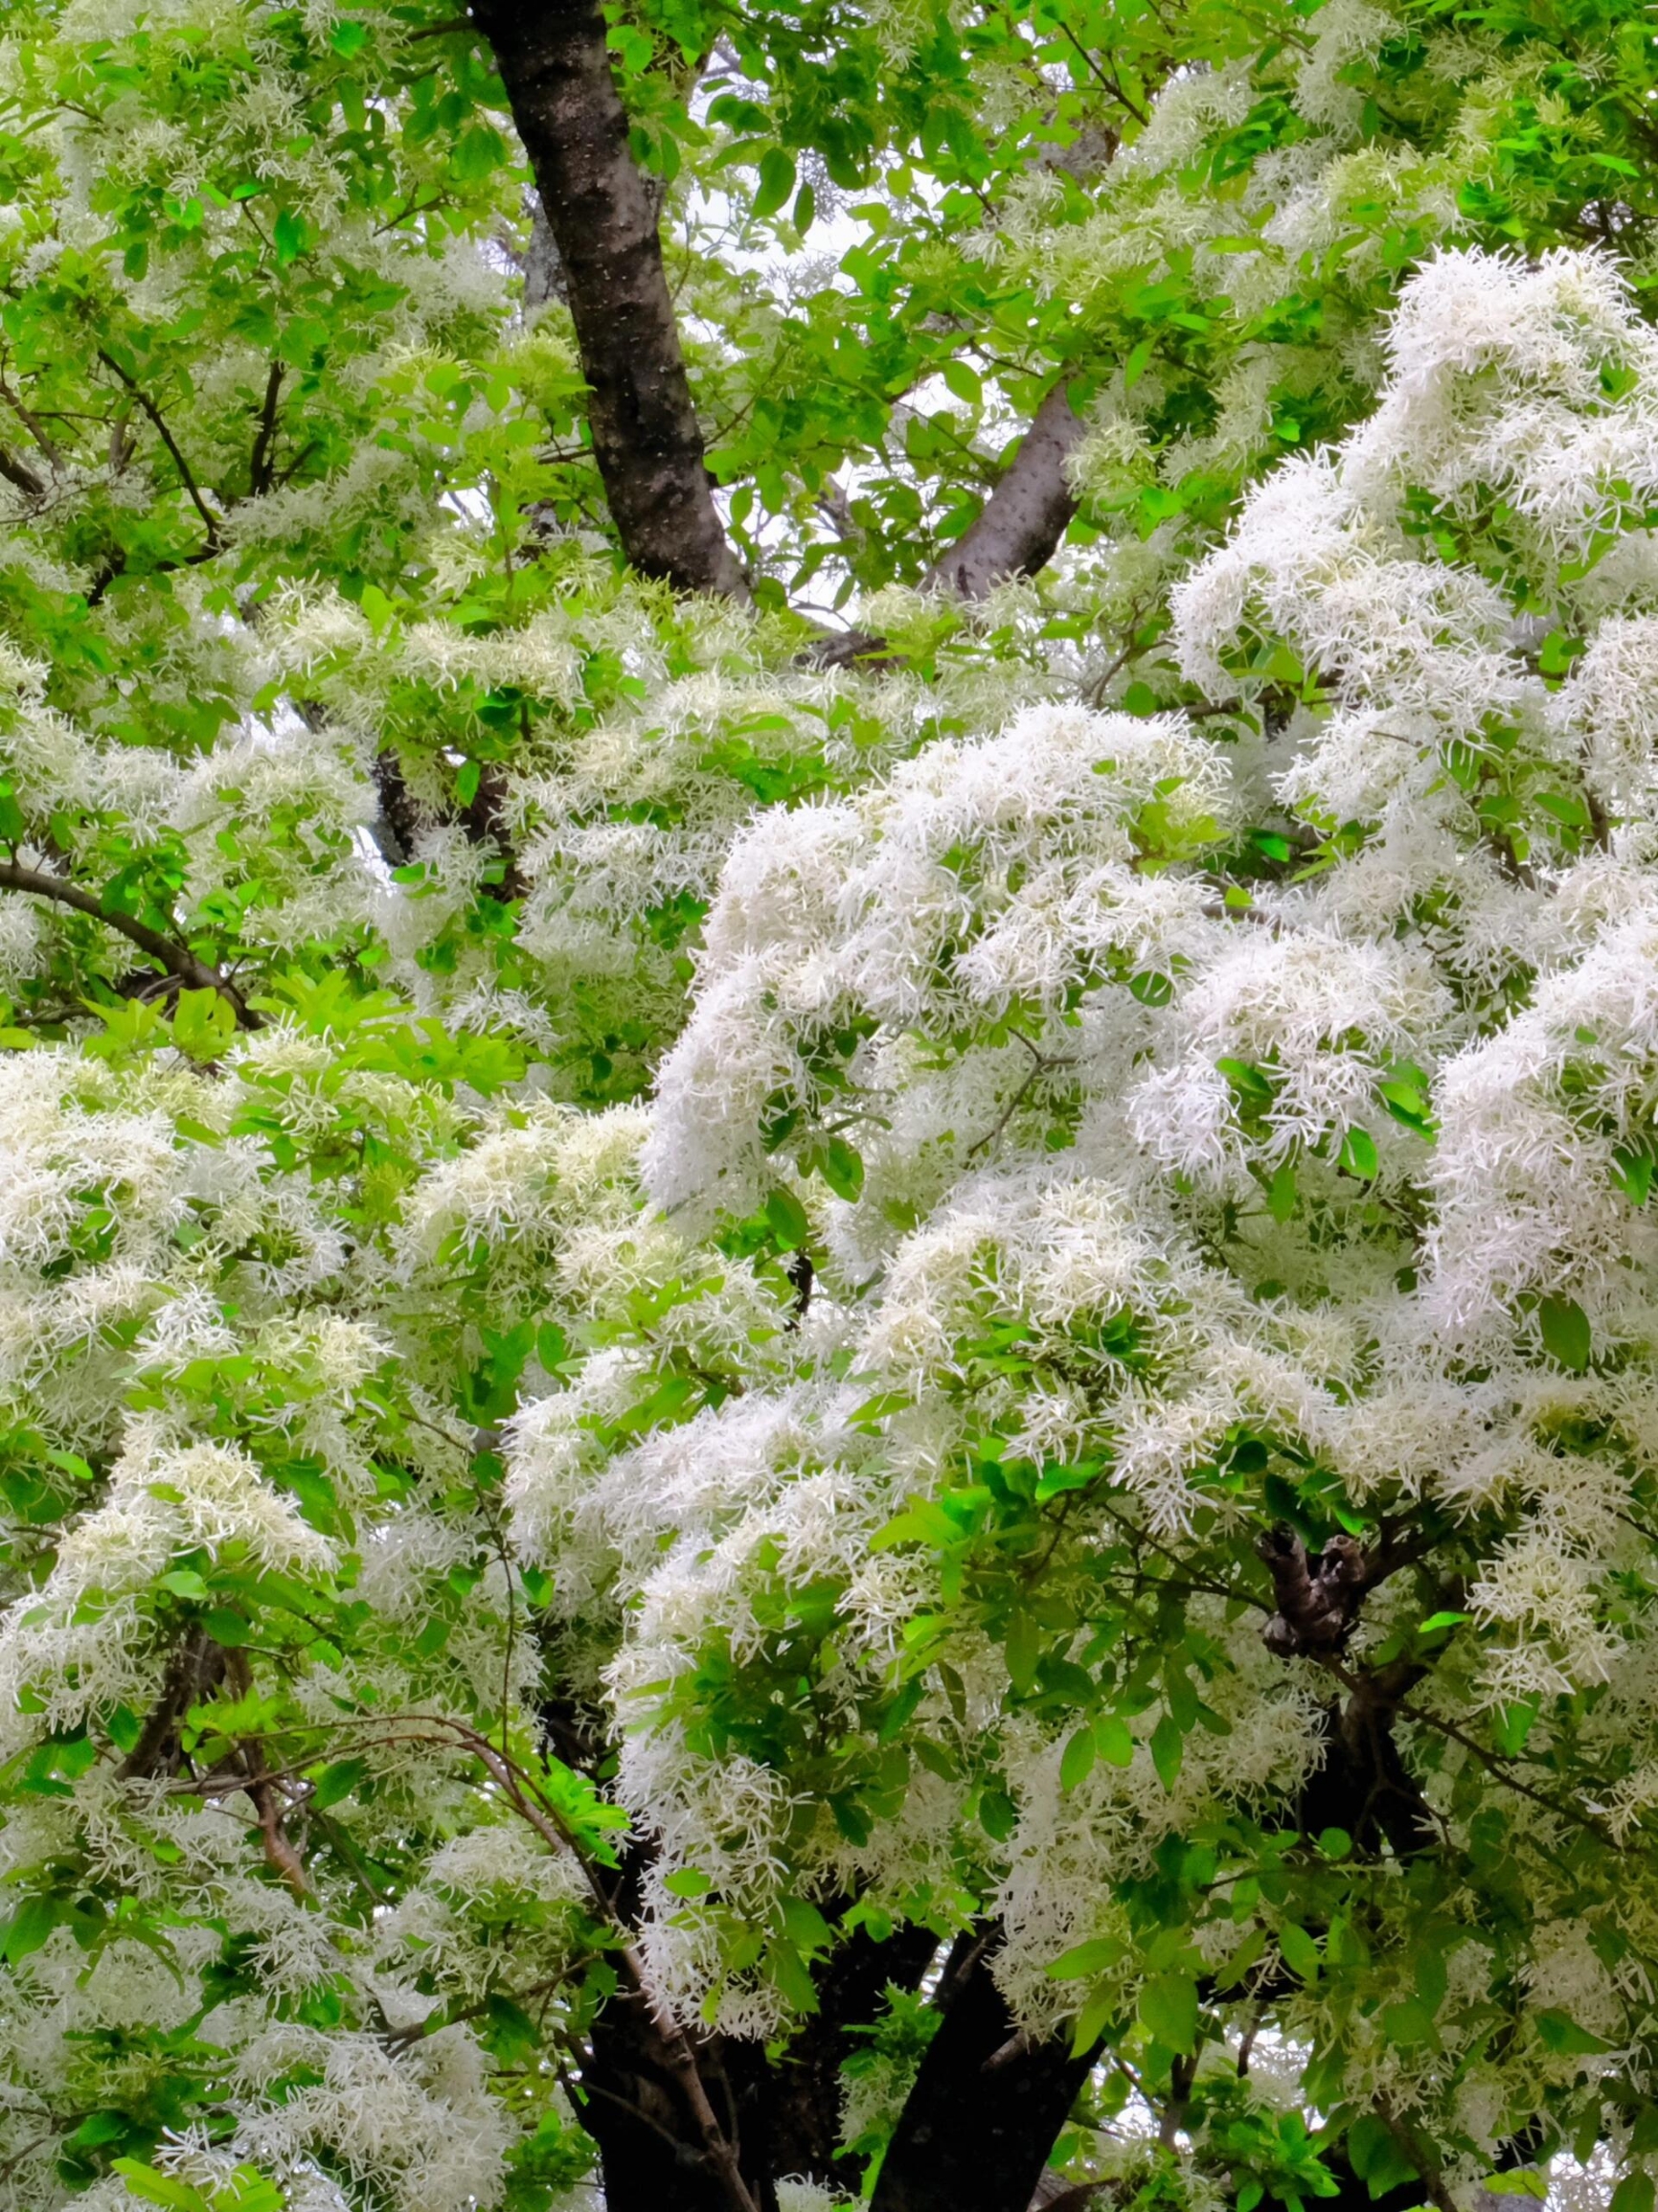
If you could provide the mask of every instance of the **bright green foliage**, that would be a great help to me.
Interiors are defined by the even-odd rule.
[[[569,2081],[618,1978],[641,1972],[679,2020],[782,2042],[811,2014],[838,1942],[1001,1924],[1006,1998],[1031,2032],[1102,2050],[1053,2162],[1145,2212],[1304,2205],[1337,2181],[1467,2195],[1494,2164],[1575,2159],[1650,2212],[1657,2129],[1652,1346],[1647,1205],[1658,1147],[1641,922],[1652,878],[1647,554],[1658,487],[1584,462],[1559,513],[1452,465],[1494,406],[1636,449],[1652,412],[1653,35],[1634,7],[1120,0],[618,10],[609,35],[640,160],[666,184],[664,243],[710,459],[759,609],[679,600],[621,563],[589,452],[569,316],[523,302],[530,186],[486,50],[442,8],[21,2],[0,26],[0,2205],[225,2212],[541,2212],[586,2203],[594,2155]],[[1087,423],[1059,559],[972,606],[920,590],[1060,376]],[[874,2176],[938,2016],[896,1986],[846,2067],[845,2143]],[[1260,1546],[1281,1525],[1313,1556],[1386,1559],[1352,1642],[1261,1642],[1282,1600]],[[1389,321],[1409,281],[1452,266],[1522,334],[1470,365]],[[1334,475],[1348,498],[1315,575],[1269,501]],[[1359,1682],[1390,1701],[1368,1797],[1328,1753]],[[1453,427],[1363,458],[1416,366]],[[1372,650],[1358,615],[1418,566],[1426,610],[1406,647]],[[889,660],[836,670],[808,650],[833,611],[888,641]],[[607,1885],[631,1836],[644,1862],[631,1921]],[[1481,1081],[1533,1114],[1486,1142]],[[1259,975],[1203,996],[1241,945],[1263,948]],[[1472,1291],[1487,1221],[1520,1224]]]

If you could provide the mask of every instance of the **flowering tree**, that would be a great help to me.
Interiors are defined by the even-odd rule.
[[[1658,2157],[1658,1320],[1647,1201],[1658,1167],[1658,414],[1651,33],[1621,1],[921,5],[279,8],[261,0],[18,0],[0,42],[0,2203],[192,2211],[1027,2212],[1461,2208],[1504,2192],[1651,2212]]]

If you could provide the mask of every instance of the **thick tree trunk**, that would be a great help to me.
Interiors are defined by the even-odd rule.
[[[611,71],[600,0],[550,0],[538,7],[514,7],[510,0],[474,0],[472,18],[490,42],[556,248],[590,398],[589,418],[595,453],[622,547],[635,568],[683,588],[746,597],[746,582],[715,510],[662,260],[655,197],[629,149],[627,121]]]
[[[1027,2041],[1020,2033],[989,1970],[986,1947],[979,1946],[965,1972],[940,1989],[944,2012],[883,2161],[871,2207],[876,2212],[1027,2212],[1051,2150],[1097,2055],[1072,2056],[1069,2039]]]
[[[730,2212],[730,2195],[703,2154],[694,2123],[663,2052],[660,2037],[638,1996],[623,1989],[601,2010],[591,2033],[588,2058],[581,2067],[582,2123],[599,2145],[606,2212]],[[725,2134],[735,2145],[757,2212],[776,2212],[775,2172],[768,2140],[767,2062],[762,2047],[714,2039],[698,2047],[699,2069]]]

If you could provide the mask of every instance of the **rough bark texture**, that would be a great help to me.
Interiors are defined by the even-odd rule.
[[[534,212],[531,236],[524,270],[524,303],[526,309],[534,309],[555,299],[567,304],[567,281],[562,262],[544,210],[537,199]]]
[[[1341,1650],[1350,1634],[1369,1585],[1369,1562],[1359,1545],[1349,1536],[1337,1535],[1312,1559],[1300,1537],[1281,1523],[1262,1539],[1259,1548],[1271,1575],[1279,1608],[1262,1632],[1269,1649],[1280,1656],[1313,1655]]]
[[[622,548],[635,568],[686,589],[746,597],[746,582],[715,507],[663,264],[655,197],[629,151],[626,118],[613,79],[599,0],[555,0],[536,8],[513,7],[509,0],[474,0],[473,19],[490,42],[557,251],[590,399],[589,418],[596,457]]]
[[[1280,1523],[1262,1538],[1258,1548],[1271,1577],[1278,1608],[1261,1630],[1263,1643],[1279,1657],[1306,1656],[1325,1663],[1348,1694],[1322,1709],[1325,1756],[1301,1790],[1298,1823],[1308,1836],[1333,1827],[1349,1833],[1359,1855],[1374,1858],[1386,1846],[1401,1859],[1432,1847],[1440,1838],[1433,1815],[1397,1744],[1394,1725],[1401,1703],[1429,1669],[1419,1661],[1396,1660],[1387,1665],[1351,1670],[1339,1662],[1370,1591],[1419,1554],[1417,1545],[1395,1542],[1385,1530],[1374,1547],[1366,1551],[1351,1536],[1337,1535],[1313,1556],[1291,1528]],[[1460,1588],[1443,1591],[1445,1603],[1458,1603]]]
[[[1072,2057],[1068,2040],[1025,2041],[989,1972],[987,1947],[981,1944],[966,1970],[941,1987],[943,2014],[883,2162],[871,2212],[1026,2212],[1043,2172],[1046,2158],[1098,2054]]]
[[[1048,393],[1012,460],[971,527],[930,571],[927,587],[979,600],[998,582],[1009,577],[1036,574],[1052,558],[1076,512],[1078,504],[1066,474],[1065,462],[1083,433],[1083,423],[1072,408],[1063,376]]]

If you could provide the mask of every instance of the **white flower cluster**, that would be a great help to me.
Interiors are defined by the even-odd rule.
[[[519,1420],[511,1446],[520,1536],[581,1603],[609,1586],[623,1608],[612,1693],[651,1704],[705,1663],[763,1668],[782,1589],[830,1588],[836,1638],[814,1695],[819,1726],[851,1732],[939,1589],[926,1551],[873,1541],[905,1501],[947,1497],[964,1449],[984,1432],[1037,1465],[1109,1464],[1117,1496],[1157,1540],[1181,1538],[1240,1427],[1288,1435],[1353,1496],[1430,1497],[1451,1515],[1510,1516],[1465,1600],[1485,1637],[1461,1687],[1493,1705],[1613,1681],[1623,1728],[1653,1660],[1645,1625],[1607,1626],[1605,1583],[1635,1557],[1624,1499],[1658,1451],[1658,1400],[1642,1378],[1654,1335],[1652,1237],[1639,1200],[1657,1155],[1658,1031],[1642,674],[1648,569],[1624,556],[1574,577],[1616,523],[1610,488],[1650,467],[1658,359],[1611,273],[1592,257],[1521,263],[1445,255],[1404,295],[1377,418],[1336,453],[1282,469],[1179,598],[1180,648],[1206,685],[1259,700],[1268,649],[1287,644],[1325,687],[1277,744],[1222,746],[1175,719],[1028,709],[1000,736],[937,742],[859,794],[770,818],[736,841],[709,919],[692,1021],[667,1060],[642,1154],[650,1189],[677,1229],[748,1212],[781,1180],[809,1208],[836,1268],[824,1301],[746,1392],[619,1452],[601,1441],[641,1384],[634,1355],[609,1352]],[[1011,1938],[999,1971],[1025,2018],[1047,2021],[1064,2005],[1044,1966],[1065,1944],[1105,1932],[1097,1903],[1200,1802],[1251,1801],[1319,1756],[1306,1695],[1247,1630],[1215,1629],[1217,1731],[1190,1737],[1177,1789],[1163,1789],[1147,1747],[1064,1792],[1053,1738],[1001,1709],[1000,1653],[955,1642],[966,1723],[929,1687],[923,1725],[967,1746],[957,1782],[928,1771],[859,1844],[790,1789],[788,1762],[695,1743],[682,1716],[647,1721],[624,1751],[623,1794],[659,1842],[645,1950],[662,1992],[689,2018],[709,1990],[725,2024],[761,2033],[782,2015],[776,1991],[724,1966],[731,1914],[765,1926],[786,1878],[899,1899],[935,1881],[977,1757],[994,1755],[1019,1821],[990,1878]],[[1227,904],[1203,867],[1270,810],[1310,855],[1343,819],[1354,826],[1305,878]],[[1531,404],[1545,425],[1509,455],[1506,490],[1533,535],[1511,576],[1493,582],[1462,504],[1497,465],[1491,425]],[[1581,654],[1543,664],[1520,616],[1540,575]],[[860,1153],[862,1195],[829,1198],[810,1170],[832,1135]],[[1110,1531],[1082,1507],[1047,1570],[1056,1590]],[[689,1904],[665,1882],[681,1869],[706,1876],[714,1903]],[[1406,492],[1427,485],[1444,527],[1417,531]],[[1622,1819],[1651,1800],[1650,1765],[1626,1786]]]

